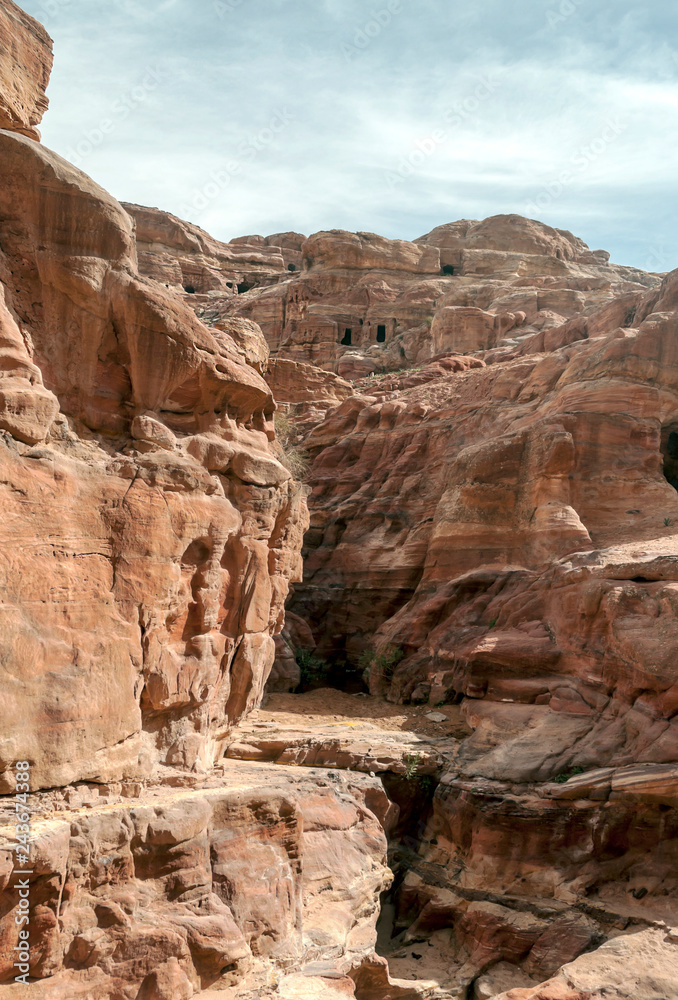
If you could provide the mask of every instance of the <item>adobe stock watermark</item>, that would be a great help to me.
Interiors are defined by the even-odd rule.
[[[598,137],[589,143],[580,147],[569,159],[568,166],[544,186],[534,199],[526,204],[526,214],[533,218],[559,198],[565,191],[570,186],[590,168],[624,132],[628,126],[628,122],[617,118],[608,120]]]
[[[659,246],[653,246],[648,249],[647,256],[643,266],[643,270],[656,273],[665,273],[672,268],[668,266],[676,259],[676,253],[668,247],[663,244]]]
[[[236,177],[242,175],[247,164],[251,163],[269,147],[270,147],[297,117],[285,107],[274,112],[267,124],[255,134],[250,134],[238,144],[236,156],[221,168],[211,172],[209,179],[201,186],[193,189],[187,202],[182,206],[181,212],[182,218],[191,219],[198,213],[203,212],[213,200],[220,196]]]
[[[481,78],[471,94],[455,103],[444,112],[443,121],[448,128],[436,128],[427,136],[416,141],[412,149],[404,155],[394,169],[385,171],[384,180],[387,187],[392,191],[418,171],[424,164],[439,148],[447,143],[451,137],[450,129],[455,129],[474,119],[479,109],[499,88],[500,82],[498,77],[489,76]]]
[[[242,5],[246,0],[214,0],[213,5],[218,17],[223,20],[225,18],[231,13]]]
[[[587,0],[562,0],[557,7],[549,9],[546,13],[546,22],[549,27],[554,27],[567,21]]]
[[[147,100],[150,94],[169,78],[168,73],[156,67],[148,67],[140,83],[115,100],[111,106],[109,114],[101,119],[93,128],[84,133],[78,141],[66,151],[66,158],[77,167],[96,149],[102,145],[120,122],[124,121]]]
[[[35,16],[40,22],[44,24],[57,17],[60,12],[65,9],[72,6],[74,0],[43,0]]]
[[[340,47],[346,61],[350,62],[363,53],[371,44],[391,23],[394,16],[403,10],[403,0],[387,0],[386,4],[380,9],[369,11],[369,17],[363,24],[356,27],[351,42],[342,42]]]
[[[30,789],[30,761],[20,761],[15,764],[15,793],[14,797],[15,813],[14,827],[15,831],[13,879],[18,898],[14,919],[17,930],[17,943],[13,948],[13,966],[16,971],[14,981],[29,985],[31,955],[30,950],[30,876],[34,875],[30,858],[30,834],[31,830],[29,797]]]

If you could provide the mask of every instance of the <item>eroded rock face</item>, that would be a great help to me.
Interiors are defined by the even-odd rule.
[[[36,804],[43,817],[34,821],[31,886],[31,996],[52,1000],[92,997],[102,1000],[190,998],[216,982],[221,989],[244,980],[258,962],[294,969],[312,963],[351,970],[372,954],[380,893],[392,878],[386,864],[386,840],[381,823],[389,803],[378,781],[364,776],[328,782],[321,773],[290,774],[281,768],[230,763],[227,778],[217,772],[207,788],[172,789],[150,785],[140,797],[120,798],[120,786],[93,787],[85,804],[74,812],[64,803],[57,812],[48,813],[49,795]],[[19,927],[15,925],[16,893],[9,889],[2,893],[3,916],[0,920],[0,981],[11,980]],[[0,846],[3,874],[12,870],[11,843]],[[17,986],[0,986],[0,997],[13,998]],[[127,797],[136,790],[130,784],[122,790]]]
[[[592,954],[583,955],[572,963],[565,965],[558,976],[536,988],[514,989],[496,996],[493,1000],[607,1000],[654,1000],[660,996],[672,1000],[678,995],[678,968],[675,935],[660,928],[621,935],[606,943]]]
[[[2,770],[18,759],[30,759],[38,788],[87,778],[105,781],[147,773],[159,762],[208,767],[215,755],[215,737],[256,704],[273,661],[273,634],[281,629],[289,579],[300,574],[298,550],[305,519],[303,495],[272,452],[274,403],[268,388],[226,330],[209,331],[177,298],[137,274],[133,221],[111,197],[64,160],[21,135],[0,131],[3,186],[0,195],[2,374],[0,381],[0,426],[3,430],[3,662],[5,666]]]
[[[441,353],[491,352],[506,359],[521,352],[555,348],[596,333],[596,324],[628,323],[647,288],[659,285],[659,279],[633,268],[611,265],[606,251],[593,251],[571,234],[519,216],[496,216],[480,222],[463,221],[442,226],[414,242],[386,239],[373,234],[332,230],[305,238],[298,233],[239,237],[224,245],[197,228],[159,210],[128,205],[137,222],[141,272],[176,290],[187,289],[186,299],[210,326],[230,316],[252,320],[260,326],[276,361],[312,364],[354,382],[371,373],[392,372],[425,363]]]
[[[35,142],[51,59],[49,38],[9,0],[0,0],[0,488],[2,492],[0,792],[13,791],[12,764],[28,759],[32,774],[31,995],[46,1000],[187,1000],[209,986],[294,998],[341,995],[370,1000],[447,997],[434,983],[396,981],[373,951],[380,893],[389,885],[385,830],[405,876],[391,905],[404,942],[426,942],[443,932],[458,994],[486,998],[510,985],[509,1000],[671,996],[674,985],[678,758],[678,352],[678,271],[662,278],[615,265],[571,234],[514,215],[443,225],[413,243],[342,231],[241,236],[227,244],[160,210],[120,204],[79,171]],[[461,725],[431,743],[351,723],[273,727],[245,721],[270,686],[287,692],[299,683],[298,649],[365,672],[374,695],[439,707],[457,702]],[[12,881],[12,800],[5,797],[0,848],[0,979],[12,980],[18,902]],[[290,448],[302,445],[309,457],[312,519],[300,581],[306,492],[273,429],[274,397],[284,405]],[[284,632],[284,603],[295,580],[298,585]]]
[[[610,265],[608,253],[591,250],[573,235],[518,216],[497,216],[481,222],[465,221],[442,226],[413,243],[383,239],[373,234],[333,231],[314,234],[302,245],[303,272],[276,282],[260,282],[243,296],[223,300],[220,309],[258,321],[276,358],[312,363],[354,381],[372,372],[392,371],[423,363],[442,352],[471,353],[499,348],[506,356],[537,336],[548,337],[555,347],[571,341],[576,328],[585,337],[588,316],[626,294],[625,312],[632,310],[648,286],[659,284],[657,279],[637,270]]]
[[[3,0],[0,10],[0,128],[21,133],[34,140],[40,140],[40,134],[37,128],[49,104],[45,93],[52,68],[52,40],[41,24],[24,12],[11,0]]]
[[[463,220],[439,226],[417,240],[419,244],[434,246],[440,249],[442,262],[446,264],[456,262],[442,258],[452,251],[462,252],[459,262],[464,260],[463,251],[486,251],[510,254],[550,257],[559,260],[586,264],[594,262],[605,263],[609,260],[609,253],[601,250],[592,252],[584,242],[568,231],[553,228],[540,222],[515,215],[498,215],[480,222],[473,220]]]
[[[460,369],[450,356],[419,370],[365,380],[305,438],[313,460],[304,583],[296,586],[291,608],[311,625],[319,655],[355,666],[370,648],[370,690],[395,702],[459,703],[473,735],[461,741],[434,797],[432,818],[414,833],[424,887],[400,923],[430,932],[453,926],[467,986],[492,962],[518,964],[538,982],[587,947],[575,926],[558,929],[557,912],[596,913],[602,938],[632,918],[670,920],[678,898],[671,862],[678,840],[677,779],[678,517],[674,454],[678,412],[676,271],[658,287],[614,307],[605,305],[586,319],[588,338],[572,324],[566,343],[526,342],[520,350],[466,356],[477,366]],[[474,900],[521,909],[527,898],[551,907],[546,928],[499,950],[496,943],[511,930],[512,917],[500,933],[497,913],[475,929]],[[440,880],[459,900],[439,907],[427,892]]]
[[[238,295],[238,285],[282,272],[286,266],[280,246],[269,246],[261,237],[252,237],[252,243],[236,240],[227,244],[215,239],[199,227],[160,210],[126,203],[123,207],[135,221],[140,272],[165,285],[198,297],[214,290],[226,295]]]

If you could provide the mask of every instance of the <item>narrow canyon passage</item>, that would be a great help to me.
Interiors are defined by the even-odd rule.
[[[379,778],[392,804],[385,823],[393,882],[381,894],[376,953],[388,961],[388,969],[371,962],[352,972],[358,1000],[388,1000],[416,998],[487,1000],[511,989],[533,990],[568,961],[583,960],[606,940],[630,943],[621,960],[632,961],[637,935],[646,935],[670,961],[673,951],[663,952],[660,929],[676,915],[672,900],[655,897],[648,907],[647,891],[637,879],[622,896],[595,890],[579,899],[554,892],[543,879],[553,877],[546,867],[568,866],[567,826],[574,821],[568,776],[541,787],[509,788],[503,783],[458,780],[460,761],[474,755],[468,745],[472,733],[460,706],[392,705],[379,697],[318,687],[303,694],[274,693],[238,728],[226,750],[226,759],[271,762],[296,769],[311,768],[318,783],[351,782],[354,775],[368,773]],[[549,843],[547,861],[531,859],[542,870],[541,892],[505,887],[490,870],[483,876],[482,853],[491,846],[498,822],[501,829],[500,862],[508,866],[518,854],[529,864],[531,829],[540,825],[542,844]],[[481,866],[474,872],[468,851],[469,838],[480,840]],[[312,996],[297,983],[289,998]],[[595,820],[601,834],[606,822],[600,815]],[[612,866],[603,880],[615,874]],[[646,883],[656,877],[647,872]]]
[[[0,974],[0,1000],[489,1000],[678,1000],[678,270],[658,273],[613,262],[569,231],[513,214],[443,222],[415,239],[392,239],[361,230],[284,231],[220,239],[165,210],[120,201],[40,140],[53,45],[46,30],[11,0],[0,0]]]

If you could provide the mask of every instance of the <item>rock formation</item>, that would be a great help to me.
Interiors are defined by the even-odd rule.
[[[315,234],[302,244],[303,271],[281,281],[263,283],[223,302],[220,308],[258,322],[275,357],[315,364],[353,380],[372,373],[411,367],[444,352],[471,352],[515,345],[583,318],[626,293],[631,297],[653,283],[652,277],[632,268],[610,265],[605,251],[592,252],[572,234],[515,216],[499,216],[481,223],[464,222],[440,227],[414,243],[386,240],[372,234],[335,231]]]
[[[414,942],[445,928],[453,929],[458,984],[469,987],[482,971],[501,962],[520,967],[538,983],[591,947],[632,924],[676,920],[678,891],[672,859],[678,846],[678,750],[676,654],[678,650],[678,497],[675,474],[678,410],[677,271],[649,290],[622,291],[618,298],[554,329],[550,344],[538,333],[520,342],[357,383],[355,393],[308,433],[311,528],[306,538],[304,583],[296,588],[290,608],[310,624],[321,655],[353,666],[368,663],[370,689],[396,703],[458,704],[472,732],[442,766],[430,817],[414,833],[416,856],[403,859],[409,874],[398,895],[396,925]]]
[[[512,215],[447,224],[412,242],[339,231],[240,236],[226,243],[161,210],[121,204],[38,140],[52,50],[44,29],[9,0],[0,0],[0,403],[2,741],[0,745],[0,999],[186,1000],[192,997],[388,1000],[671,1000],[678,995],[678,666],[678,272],[657,276],[614,264],[570,233]],[[13,982],[21,949],[16,764],[30,764],[29,986]]]
[[[0,12],[0,128],[18,132],[36,140],[40,140],[40,133],[36,128],[49,104],[45,93],[52,66],[52,45],[50,37],[42,26],[22,10],[11,0],[4,0]]]

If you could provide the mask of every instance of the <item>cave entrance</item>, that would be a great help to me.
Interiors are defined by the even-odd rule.
[[[189,284],[185,286],[184,287],[184,291],[189,294],[195,294],[196,290],[194,286]]]
[[[444,265],[441,270],[442,275],[450,276],[455,274],[455,268],[451,265]]]
[[[376,339],[378,343],[384,343],[386,340],[386,325],[377,325],[377,335]]]
[[[663,428],[662,439],[663,474],[671,486],[678,491],[678,422]]]
[[[243,294],[250,290],[250,289],[254,287],[254,282],[249,282],[246,280],[244,280],[237,285],[237,289],[239,294]]]
[[[287,267],[288,272],[295,272],[296,270],[296,266],[294,263],[290,263]]]
[[[351,328],[346,328],[344,334],[343,338],[341,339],[340,343],[345,346],[351,346],[352,342],[352,332]]]

